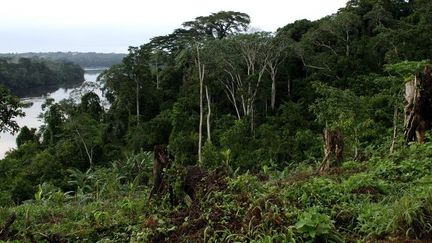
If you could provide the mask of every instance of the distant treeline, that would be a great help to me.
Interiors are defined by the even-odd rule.
[[[109,67],[121,63],[122,59],[127,55],[125,54],[109,53],[100,53],[90,52],[86,53],[74,52],[59,52],[37,53],[30,52],[28,53],[20,53],[0,54],[0,57],[25,58],[30,58],[35,57],[47,59],[58,60],[62,60],[72,62],[77,64],[84,68],[89,67]]]
[[[43,59],[37,58],[21,58],[17,59],[11,58],[0,58],[0,84],[4,85],[10,89],[15,93],[20,94],[24,93],[33,89],[55,87],[76,84],[84,81],[84,70],[78,65],[74,63],[65,61]]]

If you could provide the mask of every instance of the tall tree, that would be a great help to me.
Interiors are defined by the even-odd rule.
[[[329,16],[322,20],[320,20],[320,24],[314,29],[309,31],[305,35],[304,39],[299,47],[302,48],[297,52],[305,67],[311,70],[322,74],[321,76],[327,77],[331,79],[340,79],[341,76],[348,72],[353,74],[353,66],[349,64],[352,62],[353,48],[353,44],[360,32],[361,20],[359,16],[351,12],[343,11],[336,15]]]
[[[237,116],[239,120],[246,116],[251,118],[253,124],[253,114],[255,106],[255,102],[265,76],[265,72],[267,69],[268,60],[270,55],[269,47],[270,39],[268,33],[262,32],[251,34],[241,34],[225,40],[221,40],[215,43],[213,56],[219,66],[215,69],[223,71],[219,77],[220,83],[224,90],[227,98],[234,108]]]
[[[203,116],[204,111],[203,102],[203,96],[204,80],[206,71],[206,67],[204,63],[203,64],[201,59],[200,52],[200,48],[198,44],[196,44],[195,65],[196,65],[198,70],[199,88],[199,103],[200,109],[199,122],[198,153],[198,161],[201,166],[202,162],[202,136]]]
[[[249,15],[240,12],[230,11],[219,11],[221,12],[214,13],[208,16],[202,16],[195,18],[195,20],[182,23],[185,28],[191,29],[208,37],[218,39],[222,39],[229,36],[239,32],[247,30],[250,23],[250,19]]]
[[[129,47],[129,54],[124,60],[124,64],[129,71],[128,74],[130,79],[134,82],[136,87],[135,92],[136,112],[137,126],[140,122],[140,91],[142,86],[144,82],[148,80],[150,75],[149,61],[150,51],[145,45],[140,48],[136,47]]]
[[[275,110],[276,94],[276,79],[278,72],[279,67],[285,59],[287,54],[288,42],[287,40],[280,37],[273,37],[269,43],[268,51],[267,66],[272,82],[271,89],[271,110],[273,111]]]

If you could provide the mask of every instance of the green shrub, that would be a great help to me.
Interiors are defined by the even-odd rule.
[[[347,193],[364,193],[381,194],[385,195],[389,193],[390,186],[383,180],[374,177],[374,175],[369,173],[359,173],[354,175],[343,181],[341,185]]]
[[[419,198],[418,195],[412,196],[405,196],[401,198],[394,204],[393,209],[393,213],[394,215],[392,229],[393,232],[412,236],[421,238],[426,237],[428,238],[432,236],[432,192],[430,191],[424,198]]]
[[[222,153],[218,149],[212,142],[206,141],[203,147],[202,153],[203,161],[203,165],[206,167],[210,168],[214,168],[222,165],[224,160],[223,157]]]
[[[365,204],[364,206],[363,204],[357,219],[358,223],[358,227],[357,230],[361,233],[365,234],[368,236],[380,236],[388,232],[391,227],[392,223],[392,219],[393,213],[391,209],[391,205],[381,204]]]
[[[319,213],[316,208],[310,208],[309,210],[299,215],[297,223],[295,224],[295,228],[297,232],[301,234],[302,238],[306,240],[316,241],[320,239],[325,239],[330,236],[334,227],[333,222],[330,217],[324,214]]]
[[[330,179],[326,178],[315,177],[315,178],[300,185],[291,187],[288,187],[284,194],[290,200],[297,203],[303,208],[305,208],[317,206],[325,208],[326,207],[330,208],[331,206],[339,203],[346,200],[347,195],[343,191],[336,182]]]

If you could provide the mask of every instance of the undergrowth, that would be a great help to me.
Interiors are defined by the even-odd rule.
[[[312,166],[278,171],[264,166],[260,173],[241,173],[228,170],[209,170],[198,183],[193,197],[177,193],[178,205],[171,205],[168,194],[148,201],[151,154],[143,154],[115,164],[110,169],[102,168],[84,172],[71,170],[69,183],[74,190],[65,193],[49,184],[40,184],[34,199],[17,206],[0,208],[0,222],[6,222],[14,212],[17,218],[3,239],[12,242],[48,240],[92,242],[319,242],[331,242],[428,240],[432,239],[432,148],[428,145],[413,145],[388,156],[373,157],[367,162],[346,162],[340,167],[319,175]]]

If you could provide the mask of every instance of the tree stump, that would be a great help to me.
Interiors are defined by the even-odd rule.
[[[425,143],[425,134],[432,126],[432,71],[430,67],[426,66],[423,73],[416,75],[413,80],[410,81],[405,84],[405,95],[406,105],[404,110],[405,114],[405,123],[404,121],[405,130],[404,135],[407,143],[408,142],[416,141],[420,143]]]
[[[344,145],[344,141],[342,133],[340,128],[336,128],[332,130],[325,128],[324,131],[324,158],[319,168],[319,172],[322,172],[328,169],[333,165],[340,165],[343,159]]]
[[[156,145],[154,148],[153,172],[153,186],[151,191],[149,195],[149,201],[153,195],[159,195],[161,192],[163,188],[164,183],[163,182],[164,173],[164,169],[169,167],[171,161],[166,145]]]
[[[206,174],[204,170],[199,166],[195,165],[196,166],[189,166],[184,169],[183,189],[186,194],[192,199],[196,198],[195,197],[196,188],[198,187],[201,181],[204,177]]]
[[[9,229],[11,226],[15,221],[17,217],[15,213],[12,213],[9,218],[5,223],[3,227],[1,228],[0,229],[0,240],[6,239],[9,231]]]

